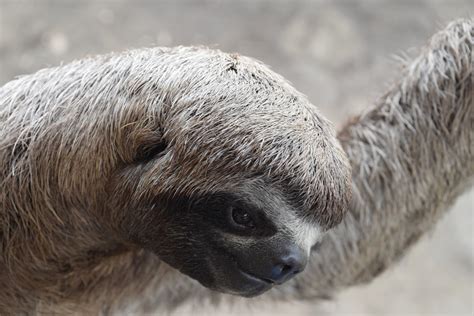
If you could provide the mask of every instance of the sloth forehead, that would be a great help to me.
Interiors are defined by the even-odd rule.
[[[350,170],[347,158],[336,139],[332,126],[302,94],[297,91],[283,78],[258,61],[243,56],[223,53],[215,50],[178,48],[177,50],[153,50],[144,52],[144,58],[150,65],[146,70],[150,80],[140,87],[140,93],[148,95],[148,99],[155,101],[150,104],[159,104],[149,116],[156,115],[163,137],[169,148],[168,160],[156,173],[155,183],[159,183],[163,191],[177,188],[187,195],[195,191],[212,192],[230,182],[237,182],[243,178],[260,174],[272,184],[278,182],[285,188],[292,201],[305,204],[295,208],[301,212],[308,212],[302,217],[316,217],[323,226],[330,227],[339,222],[348,199]],[[160,98],[152,99],[156,92],[160,90]],[[139,67],[141,76],[145,68]],[[131,76],[137,76],[132,68]],[[174,58],[179,51],[179,58]]]
[[[322,209],[324,207],[316,204],[336,203],[335,207],[327,207],[337,212],[342,206],[344,190],[348,189],[349,168],[344,153],[335,139],[325,127],[320,125],[311,112],[307,111],[302,107],[301,113],[294,112],[297,106],[290,110],[281,109],[277,112],[274,105],[268,106],[273,108],[246,112],[245,105],[234,100],[227,100],[225,104],[204,104],[192,114],[193,105],[185,110],[186,114],[180,117],[182,122],[167,129],[165,137],[169,137],[175,160],[170,170],[182,170],[184,174],[180,174],[180,179],[193,178],[189,183],[197,179],[202,179],[206,186],[219,185],[223,182],[236,181],[247,175],[252,177],[256,174],[261,174],[271,183],[280,182],[281,186],[287,189],[287,195],[293,195],[296,201],[305,204],[301,209],[306,210]]]

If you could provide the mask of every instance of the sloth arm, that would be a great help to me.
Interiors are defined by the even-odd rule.
[[[342,224],[328,234],[318,249],[313,251],[309,267],[291,286],[292,291],[279,290],[282,299],[292,293],[298,298],[326,297],[338,289],[369,281],[397,261],[422,234],[432,228],[454,201],[469,186],[474,174],[473,48],[474,42],[474,21],[470,19],[453,22],[444,30],[434,36],[418,58],[406,67],[402,77],[372,110],[350,121],[337,136],[349,157],[353,170],[353,199],[351,209]]]

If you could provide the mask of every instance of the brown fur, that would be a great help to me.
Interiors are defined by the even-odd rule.
[[[348,198],[348,160],[335,138],[330,125],[309,102],[282,78],[254,60],[202,48],[176,48],[143,50],[82,60],[62,67],[49,69],[12,81],[0,89],[0,179],[2,186],[0,203],[0,313],[79,311],[85,313],[112,312],[120,309],[150,311],[157,307],[170,309],[187,300],[215,302],[234,298],[210,291],[161,262],[156,256],[124,240],[119,226],[124,216],[120,210],[131,201],[148,198],[158,192],[210,192],[222,186],[232,188],[251,178],[264,179],[298,194],[302,209],[313,210],[313,220],[328,229],[341,220]],[[474,173],[474,135],[472,51],[474,32],[472,19],[452,24],[433,38],[425,50],[406,70],[403,77],[373,110],[351,121],[340,134],[339,138],[351,164],[354,196],[350,209],[342,224],[332,231],[312,257],[309,268],[301,277],[262,296],[283,299],[326,297],[338,289],[372,279],[398,258],[423,232],[427,231],[468,184]],[[166,153],[164,166],[141,162],[136,153],[163,141],[172,149]]]

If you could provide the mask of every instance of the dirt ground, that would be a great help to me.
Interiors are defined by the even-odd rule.
[[[287,78],[314,103],[339,127],[349,116],[368,107],[396,77],[398,66],[395,56],[407,53],[411,57],[431,34],[453,18],[474,16],[474,1],[453,0],[397,1],[285,1],[281,0],[209,1],[147,1],[85,1],[40,1],[0,0],[0,85],[16,76],[89,55],[149,46],[205,45],[231,52],[237,52],[260,59]],[[262,306],[252,312],[256,315],[473,315],[474,238],[473,234],[474,190],[463,196],[432,233],[428,235],[397,265],[367,286],[350,289],[340,294],[332,301],[321,304],[301,304]],[[198,311],[188,308],[177,312],[182,315],[209,315],[208,311]],[[223,306],[213,314],[242,315],[239,309],[232,311]]]

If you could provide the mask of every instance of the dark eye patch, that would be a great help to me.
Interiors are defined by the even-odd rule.
[[[253,206],[233,194],[227,193],[214,193],[201,198],[192,207],[193,211],[200,219],[223,231],[242,236],[249,236],[268,237],[274,235],[277,231],[275,225],[265,216],[264,211]],[[232,225],[232,210],[237,209],[247,212],[254,222],[254,226],[250,229],[243,227],[239,227],[236,225]]]

